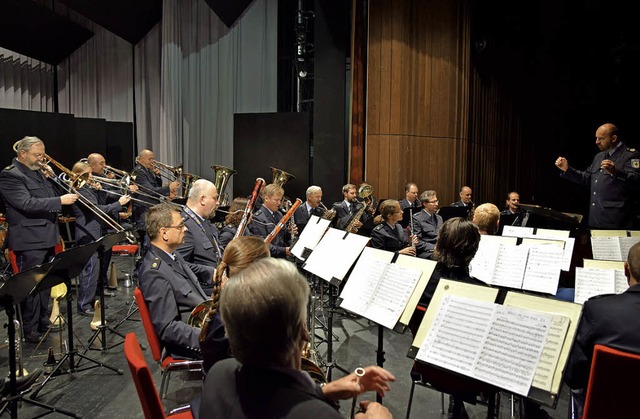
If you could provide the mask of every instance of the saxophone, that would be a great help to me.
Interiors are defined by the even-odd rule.
[[[352,233],[356,233],[358,229],[355,225],[355,223],[361,220],[362,216],[366,210],[368,210],[370,206],[373,201],[372,196],[373,192],[373,188],[370,184],[363,183],[358,190],[358,197],[362,199],[361,206],[356,213],[351,219],[345,229],[345,231]]]

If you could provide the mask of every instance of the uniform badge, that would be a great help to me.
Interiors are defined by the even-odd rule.
[[[631,166],[635,169],[636,169],[640,168],[640,159],[631,159]]]
[[[151,268],[154,269],[158,269],[161,263],[161,259],[156,257],[157,258],[154,258],[151,264]]]

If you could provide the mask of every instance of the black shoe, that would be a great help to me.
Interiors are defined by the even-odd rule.
[[[89,317],[93,317],[95,313],[95,310],[92,308],[85,310],[78,310],[78,314],[84,316]]]
[[[43,336],[43,335],[36,331],[32,331],[30,332],[26,332],[24,336],[24,338],[26,342],[35,343],[39,343]]]
[[[103,292],[104,296],[108,297],[112,297],[117,295],[117,293],[114,289],[114,291],[108,290],[105,289]]]
[[[40,375],[43,369],[38,369],[29,374],[25,376],[16,378],[16,393],[18,394],[29,389],[33,385]],[[0,395],[3,397],[9,395],[10,391],[10,378],[5,378],[0,381]]]

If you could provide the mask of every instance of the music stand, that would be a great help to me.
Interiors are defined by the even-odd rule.
[[[62,372],[67,374],[79,372],[98,367],[105,367],[121,375],[123,371],[80,353],[74,348],[73,337],[73,321],[72,316],[73,306],[71,298],[71,293],[67,292],[68,350],[57,363],[56,367],[35,391],[31,394],[30,398],[34,399],[50,379],[58,373],[65,361],[69,361],[69,370]],[[98,241],[67,250],[56,255],[52,262],[56,262],[54,266],[46,275],[57,283],[65,282],[69,290],[71,285],[71,279],[79,275],[88,261],[102,243]],[[94,365],[82,368],[75,364],[75,356],[93,363]]]
[[[37,266],[12,276],[0,288],[0,303],[6,311],[8,319],[7,330],[8,328],[10,379],[9,383],[10,391],[10,396],[0,401],[5,404],[0,409],[0,416],[9,408],[11,418],[17,418],[18,403],[25,402],[49,410],[49,413],[56,412],[72,417],[81,417],[74,413],[34,400],[24,398],[23,393],[16,395],[16,331],[14,321],[15,310],[14,306],[20,304],[29,296],[49,289],[63,281],[61,277],[48,276],[48,273],[60,262],[55,260],[49,263]]]
[[[576,215],[568,215],[553,209],[536,205],[524,204],[520,204],[520,207],[530,213],[531,215],[527,223],[527,227],[538,227],[554,229],[568,230],[579,227],[580,221]]]
[[[95,340],[100,336],[102,347],[98,350],[105,351],[124,343],[124,335],[119,332],[114,328],[110,327],[106,322],[105,312],[104,291],[104,287],[103,278],[106,278],[106,272],[104,272],[105,267],[102,262],[107,249],[111,249],[115,245],[125,240],[128,234],[135,234],[131,231],[121,231],[121,232],[106,234],[96,241],[99,245],[97,252],[100,266],[99,278],[97,288],[97,292],[100,303],[100,309],[101,321],[99,325],[88,342],[87,348],[83,353],[84,355],[88,351]],[[107,330],[123,338],[123,340],[111,346],[107,347],[106,342],[106,332]]]
[[[471,206],[463,207],[450,206],[446,206],[439,209],[438,214],[442,217],[443,221],[453,218],[459,217],[461,218],[468,219],[471,210]]]

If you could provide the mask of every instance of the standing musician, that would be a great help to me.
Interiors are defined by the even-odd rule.
[[[421,207],[420,202],[418,198],[419,193],[419,189],[415,182],[409,182],[405,184],[405,198],[400,201],[400,206],[403,211],[406,208],[412,207],[418,209]]]
[[[423,210],[413,216],[413,229],[412,233],[417,239],[416,249],[418,257],[430,259],[434,250],[439,230],[443,223],[442,217],[436,213],[439,207],[439,202],[435,190],[427,190],[421,194],[420,199]]]
[[[164,203],[149,208],[146,217],[146,226],[150,241],[150,249],[146,254],[139,273],[139,285],[150,312],[152,323],[166,354],[175,357],[201,358],[198,338],[201,329],[190,326],[186,321],[193,308],[208,299],[198,282],[205,282],[207,278],[213,278],[214,268],[186,262],[182,256],[174,251],[184,242],[186,227],[178,210],[172,204]]]
[[[177,248],[177,252],[181,254],[186,261],[215,268],[222,258],[222,251],[218,243],[218,230],[210,221],[218,207],[218,193],[215,185],[207,179],[198,179],[193,184],[189,192],[186,204],[180,212],[187,228],[184,243]],[[211,295],[213,285],[209,277],[207,281],[199,283],[207,295]]]
[[[306,189],[306,202],[302,205],[300,205],[293,215],[298,232],[301,234],[308,222],[311,216],[315,215],[321,218],[325,211],[325,210],[319,206],[322,200],[322,189],[318,186],[312,185]]]
[[[100,270],[98,255],[95,251],[85,266],[79,277],[77,304],[78,314],[88,316],[94,316],[94,303]],[[72,167],[72,172],[77,175],[89,174],[89,181],[76,191],[87,201],[112,219],[116,220],[123,207],[131,200],[127,194],[110,204],[101,203],[98,194],[100,187],[99,183],[90,187],[91,177],[91,168],[88,163],[78,162]],[[74,206],[74,215],[76,219],[75,240],[77,245],[83,245],[97,240],[104,235],[108,226],[97,216],[95,211],[84,204]]]
[[[73,204],[79,196],[73,194],[66,194],[59,196],[53,186],[41,171],[43,161],[45,154],[45,145],[39,138],[26,136],[14,145],[17,156],[12,163],[0,173],[0,191],[6,205],[6,217],[8,224],[8,248],[14,252],[19,270],[22,271],[50,260],[54,253],[54,246],[58,243],[60,236],[58,227],[57,212],[61,211],[63,205]],[[25,339],[30,342],[38,342],[42,336],[39,332],[44,332],[50,325],[48,306],[50,291],[46,290],[28,298],[22,306],[23,328]]]
[[[261,208],[254,212],[252,220],[248,227],[252,235],[259,236],[266,238],[275,227],[283,216],[279,210],[284,192],[282,188],[274,184],[269,184],[264,188],[263,195],[263,203]],[[282,258],[290,256],[290,232],[283,228],[275,237],[270,244],[270,252],[272,257],[278,257]]]
[[[391,199],[386,199],[380,205],[380,214],[375,219],[376,226],[373,230],[371,236],[371,246],[375,248],[412,256],[416,256],[416,250],[415,245],[418,239],[413,236],[409,237],[408,233],[399,223],[403,217],[403,212],[398,201]]]
[[[609,122],[598,128],[596,132],[596,144],[600,151],[594,158],[590,166],[583,172],[570,166],[566,158],[558,157],[555,164],[561,171],[561,177],[578,184],[590,185],[589,227],[597,229],[633,229],[634,219],[638,212],[633,202],[640,189],[640,154],[634,148],[628,148],[619,140],[617,127]]]
[[[343,186],[342,191],[344,198],[343,202],[334,203],[333,208],[337,212],[334,220],[337,229],[345,229],[364,204],[360,203],[357,199],[357,187],[353,184],[347,184]],[[360,229],[367,220],[371,218],[371,215],[365,210],[360,220],[354,222],[353,226],[357,229]]]
[[[220,230],[219,237],[219,242],[220,246],[223,251],[235,236],[243,215],[243,211],[247,205],[249,199],[241,197],[236,197],[232,202],[229,208],[229,212],[225,218],[225,226]],[[243,232],[243,236],[247,236],[250,235],[249,230],[245,228]]]

